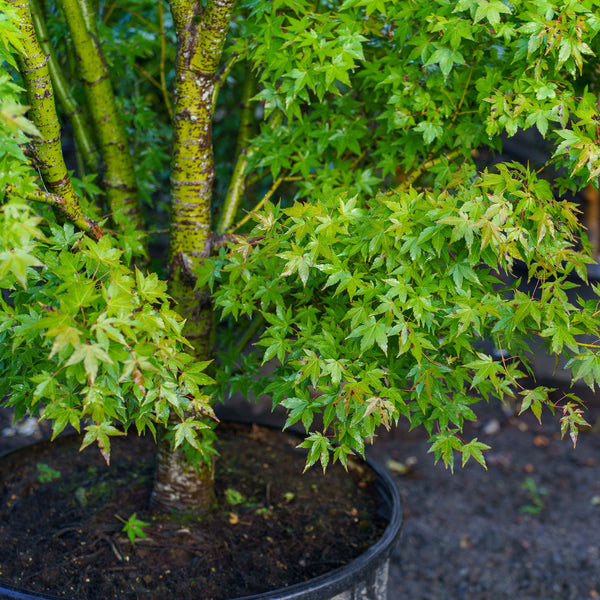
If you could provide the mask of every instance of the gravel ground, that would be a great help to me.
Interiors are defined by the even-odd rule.
[[[395,553],[391,573],[390,600],[509,600],[581,600],[600,597],[600,404],[594,403],[588,416],[593,426],[590,432],[580,434],[576,450],[568,439],[560,440],[559,428],[550,415],[539,425],[535,419],[506,417],[499,406],[486,405],[480,413],[482,418],[465,437],[476,437],[493,447],[487,454],[488,470],[470,463],[450,474],[441,463],[434,467],[426,438],[420,434],[393,433],[376,443],[371,454],[392,472],[404,501],[405,522],[401,542]],[[400,474],[408,466],[409,473]]]

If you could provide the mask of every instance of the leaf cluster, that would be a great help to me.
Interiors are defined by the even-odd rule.
[[[325,194],[348,193],[367,197],[396,180],[402,183],[433,159],[436,167],[429,169],[437,186],[450,182],[455,169],[446,157],[469,160],[472,151],[485,145],[499,148],[501,135],[535,126],[543,136],[551,133],[561,142],[555,156],[570,168],[572,178],[561,183],[571,188],[597,175],[596,97],[584,88],[594,76],[585,60],[598,53],[600,21],[595,1],[536,2],[525,0],[514,2],[462,0],[456,3],[434,0],[420,3],[377,0],[331,2],[247,0],[241,4],[246,11],[243,31],[232,47],[250,60],[263,86],[257,96],[267,117],[254,144],[249,168],[276,178],[282,173],[295,179],[296,198],[313,198]]]
[[[14,409],[17,418],[29,411],[52,421],[54,437],[70,425],[79,431],[83,423],[85,431],[82,448],[96,442],[108,462],[110,454],[110,436],[124,434],[134,423],[138,433],[148,430],[155,436],[158,427],[174,421],[175,432],[174,445],[187,444],[203,454],[213,435],[206,417],[213,415],[209,399],[199,388],[213,381],[203,372],[208,363],[197,363],[186,351],[182,320],[171,307],[165,284],[154,274],[146,275],[125,265],[120,251],[107,236],[96,242],[75,232],[72,225],[46,224],[24,204],[11,200],[0,211],[0,287],[4,290],[0,305],[0,393]]]
[[[245,391],[265,391],[289,411],[288,426],[300,421],[308,431],[309,464],[327,465],[331,456],[345,464],[352,451],[363,452],[364,442],[402,417],[429,430],[433,453],[452,468],[455,452],[483,463],[483,444],[460,437],[464,422],[476,418],[472,406],[482,398],[519,394],[522,408],[540,416],[543,406],[562,412],[561,428],[575,439],[583,418],[574,395],[557,407],[548,401],[548,388],[520,389],[519,379],[527,370],[527,337],[536,333],[554,355],[565,355],[574,378],[594,387],[600,376],[596,304],[567,296],[573,277],[585,278],[589,257],[573,205],[555,198],[557,191],[579,189],[600,174],[596,58],[600,49],[599,0],[486,0],[423,0],[240,0],[225,51],[227,65],[241,63],[221,73],[222,96],[215,117],[217,147],[218,175],[231,172],[239,82],[251,68],[258,82],[254,111],[259,132],[243,150],[249,184],[244,205],[254,206],[253,192],[279,189],[283,201],[255,213],[256,226],[199,271],[199,286],[209,284],[232,337],[238,328],[230,319],[241,319],[249,331],[232,348],[215,375],[222,393],[230,385]],[[195,363],[187,353],[181,325],[160,278],[126,266],[141,247],[139,231],[92,242],[67,226],[54,225],[21,203],[36,186],[23,149],[36,130],[26,118],[15,70],[20,43],[14,10],[0,0],[0,194],[11,184],[14,197],[0,211],[0,390],[21,415],[28,410],[53,420],[55,435],[69,425],[86,427],[85,445],[96,441],[108,458],[111,435],[122,435],[131,425],[152,431],[170,422],[172,443],[209,454],[212,410],[206,392],[205,363]],[[128,0],[98,6],[98,32],[135,158],[141,198],[159,210],[148,211],[151,223],[163,228],[171,137],[169,110],[177,41],[166,1]],[[472,156],[482,147],[500,148],[502,138],[533,127],[553,145],[553,163],[565,173],[552,182],[516,163],[479,173]],[[77,102],[86,104],[67,29],[59,10],[50,2],[45,9],[52,44]],[[89,217],[101,217],[105,209],[97,174],[80,164],[74,186]],[[517,262],[525,264],[536,292],[506,278]],[[266,383],[253,378],[261,362],[274,361],[276,374]],[[263,324],[256,354],[240,355],[241,349]],[[500,350],[499,362],[482,350],[488,340]],[[229,186],[221,180],[214,197],[223,198]]]
[[[527,337],[538,334],[552,353],[568,355],[574,378],[594,386],[597,379],[596,347],[582,342],[584,335],[599,337],[595,306],[567,298],[572,273],[585,278],[585,267],[592,259],[577,247],[575,206],[554,200],[548,183],[522,165],[512,164],[481,174],[475,186],[466,178],[451,189],[438,192],[410,188],[386,192],[364,202],[355,197],[329,197],[283,210],[271,204],[257,215],[250,245],[245,237],[233,244],[219,269],[220,285],[214,290],[215,301],[225,315],[261,315],[267,325],[257,344],[263,363],[275,358],[278,366],[263,389],[289,411],[288,426],[300,421],[308,431],[315,427],[307,442],[310,464],[319,459],[325,467],[331,454],[344,463],[353,450],[363,453],[364,439],[372,439],[378,426],[390,427],[403,415],[413,426],[424,425],[431,435],[432,451],[452,468],[455,450],[462,454],[463,465],[471,456],[483,464],[482,444],[476,440],[466,442],[459,437],[465,421],[476,419],[471,406],[483,398],[517,395],[527,362]],[[502,275],[511,271],[516,261],[527,263],[538,284],[534,293]],[[523,409],[531,408],[539,417],[542,405],[550,405],[547,388],[540,386],[524,394]],[[483,340],[490,339],[508,358],[497,361],[482,350]],[[568,416],[574,405],[563,409],[566,429],[576,436],[577,420]]]

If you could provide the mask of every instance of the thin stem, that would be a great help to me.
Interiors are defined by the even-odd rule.
[[[214,85],[212,95],[212,100],[213,110],[216,105],[219,93],[221,89],[231,72],[236,63],[243,57],[237,53],[232,53],[232,54],[223,65],[214,79]]]
[[[454,114],[454,121],[458,115],[461,108],[464,102],[466,95],[472,76],[474,69],[475,63],[473,63],[470,69],[464,89],[460,100],[457,108]]]
[[[285,179],[285,176],[281,175],[274,182],[270,189],[256,206],[244,217],[232,228],[228,231],[231,233],[235,232],[251,219],[253,214],[261,208],[273,195],[280,185]]]
[[[503,368],[506,375],[516,386],[522,390],[526,389],[509,373],[508,368],[506,364],[506,360],[504,356],[504,352],[501,343],[499,334],[497,334],[497,342]]]
[[[164,20],[162,0],[157,0],[158,12],[159,17],[160,37],[161,46],[160,55],[160,87],[162,91],[165,105],[171,122],[173,119],[173,112],[166,84],[165,70],[166,54],[166,40],[164,26]]]
[[[242,95],[242,102],[236,152],[237,156],[233,172],[225,198],[220,220],[216,229],[218,235],[225,233],[233,224],[246,188],[246,170],[248,165],[249,143],[252,131],[253,117],[253,106],[250,99],[255,95],[256,85],[256,78],[248,71],[244,84]]]
[[[118,6],[114,3],[110,8],[108,13],[104,16],[102,20],[105,25],[109,17],[115,9],[120,10],[126,12],[134,17],[144,24],[148,29],[154,32],[159,32],[160,30],[156,25],[138,13],[127,8],[122,6]]]
[[[134,63],[133,66],[153,85],[162,92],[164,91],[161,83],[155,78],[145,69],[137,63]],[[167,95],[168,94],[170,98],[173,94],[167,91]]]
[[[117,3],[113,2],[106,10],[103,15],[102,17],[102,21],[105,25],[108,21],[108,20],[114,11],[117,7]]]
[[[353,171],[365,157],[366,155],[366,151],[363,151],[352,163],[350,166],[350,171]]]
[[[577,345],[580,346],[590,348],[600,348],[600,344],[592,344],[580,342],[577,342]]]
[[[421,175],[432,167],[441,162],[443,158],[445,158],[450,161],[462,155],[462,150],[456,150],[446,155],[443,155],[434,159],[429,159],[424,162],[415,170],[407,175],[406,179],[398,186],[394,189],[401,190],[414,183]]]
[[[260,313],[251,323],[244,335],[239,341],[234,350],[235,356],[240,356],[243,351],[265,321],[263,316]]]
[[[79,203],[69,203],[64,196],[43,191],[38,189],[32,192],[27,192],[21,196],[28,200],[43,203],[51,206],[63,217],[88,235],[93,239],[98,240],[104,235],[97,222],[85,216]],[[17,191],[10,185],[5,188],[6,193],[10,195]]]

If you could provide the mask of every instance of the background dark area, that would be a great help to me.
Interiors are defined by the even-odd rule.
[[[592,426],[590,431],[581,433],[575,450],[569,438],[561,440],[558,423],[549,413],[543,415],[541,426],[531,414],[517,419],[506,414],[497,401],[482,406],[478,414],[481,419],[466,429],[465,438],[477,437],[492,447],[486,454],[488,471],[472,461],[461,469],[459,465],[452,476],[441,463],[435,466],[422,432],[408,433],[400,431],[386,435],[374,445],[371,455],[390,468],[404,501],[405,523],[400,545],[396,551],[391,571],[391,599],[452,600],[580,600],[600,597],[600,403],[592,398],[587,420]],[[391,459],[402,465],[414,465],[404,476]]]

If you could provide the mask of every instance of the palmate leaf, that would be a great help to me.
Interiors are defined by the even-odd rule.
[[[187,366],[181,374],[181,377],[185,384],[188,391],[194,395],[199,394],[199,387],[209,385],[215,384],[215,380],[205,372],[206,368],[212,363],[212,359],[208,361],[201,361],[195,362]]]
[[[25,133],[30,136],[39,138],[43,137],[34,124],[24,116],[31,107],[22,105],[9,101],[5,101],[0,108],[0,124],[3,124],[9,132],[13,135],[20,131]]]
[[[553,388],[548,388],[544,386],[539,386],[533,389],[521,390],[520,393],[523,397],[519,413],[521,414],[528,409],[532,411],[541,424],[541,414],[543,405],[547,403],[549,393],[556,390]]]
[[[579,429],[583,427],[589,428],[590,426],[583,416],[583,410],[576,404],[572,402],[569,402],[562,408],[563,412],[563,416],[560,420],[561,426],[561,437],[563,437],[568,430],[574,447],[576,444],[578,439]]]
[[[65,368],[83,361],[85,370],[92,386],[96,379],[98,373],[99,363],[104,363],[113,364],[112,359],[100,345],[96,344],[80,344],[73,352],[65,364]]]
[[[138,293],[143,300],[152,303],[164,299],[167,287],[166,282],[159,279],[156,273],[151,273],[146,277],[140,270],[136,268],[135,273]]]
[[[438,456],[450,461],[454,450],[482,462],[483,445],[463,442],[452,428],[471,416],[464,391],[471,385],[482,396],[509,388],[528,331],[544,335],[554,351],[573,355],[572,372],[591,386],[600,379],[599,367],[581,349],[579,333],[595,333],[577,321],[578,307],[545,284],[552,276],[561,279],[563,262],[585,275],[585,259],[572,246],[566,225],[577,220],[572,209],[558,210],[550,184],[543,185],[529,169],[507,164],[481,173],[471,157],[474,149],[499,147],[501,136],[535,125],[542,134],[558,133],[557,167],[592,178],[600,172],[597,97],[588,80],[594,65],[585,61],[598,50],[600,23],[592,2],[563,2],[558,11],[547,3],[463,0],[445,1],[350,0],[317,3],[306,0],[245,0],[235,15],[225,52],[245,57],[228,83],[219,81],[224,109],[235,95],[230,88],[246,68],[257,74],[259,110],[252,110],[260,134],[246,142],[247,210],[255,193],[280,196],[285,210],[267,206],[253,235],[240,234],[230,256],[224,247],[214,269],[202,267],[201,284],[210,283],[224,312],[266,321],[256,355],[277,364],[270,391],[290,410],[290,418],[312,428],[323,412],[328,429],[314,440],[309,458],[324,465],[331,455],[341,462],[395,412],[446,436],[435,440]],[[99,421],[120,411],[143,428],[184,413],[194,405],[208,413],[200,387],[213,382],[186,353],[181,327],[159,278],[124,266],[142,234],[136,231],[114,243],[112,231],[98,244],[63,228],[46,244],[19,238],[18,227],[0,227],[1,249],[0,280],[16,303],[2,315],[0,362],[21,387],[20,397],[47,402],[47,411],[62,423],[79,417]],[[152,87],[175,57],[175,28],[167,26],[164,35],[142,28],[155,17],[156,3],[128,0],[100,24],[100,35],[120,98],[121,115],[131,138],[143,198],[158,198],[158,172],[166,182],[171,124],[154,105],[159,94]],[[0,128],[15,143],[0,139],[7,156],[0,159],[0,195],[11,178],[18,180],[21,201],[29,185],[18,147],[30,133],[12,74],[0,74],[0,96],[8,102]],[[485,274],[510,270],[515,258],[533,264],[529,274],[539,276],[541,300],[529,300]],[[236,136],[229,119],[214,121],[221,174],[227,172]],[[12,12],[0,15],[0,49],[14,66],[11,49],[20,43]],[[496,362],[473,350],[487,337],[516,356],[514,363]],[[9,348],[23,350],[40,379],[24,382]],[[250,378],[243,361],[232,357],[217,380]],[[522,409],[529,407],[538,417],[546,398],[536,391],[523,397]],[[177,433],[177,442],[191,445],[195,428],[185,420]],[[90,179],[74,186],[93,202],[100,192]],[[66,47],[56,15],[51,16],[58,50]],[[223,198],[228,184],[220,180],[214,198]],[[231,374],[236,363],[245,373]],[[80,393],[86,380],[91,393]]]
[[[101,453],[107,464],[110,464],[110,437],[115,436],[122,436],[126,433],[106,422],[101,422],[103,423],[89,425],[85,428],[86,432],[82,441],[80,448],[82,450],[93,443],[97,443]]]
[[[487,470],[487,466],[482,451],[490,449],[490,446],[477,440],[477,438],[475,438],[468,443],[463,445],[461,449],[462,455],[462,466],[464,467],[468,460],[472,457]]]
[[[48,337],[54,337],[54,339],[51,351],[48,357],[50,359],[65,348],[69,348],[69,345],[74,349],[80,346],[82,332],[78,329],[69,325],[68,322],[64,322],[59,326],[48,330],[44,335]]]
[[[428,452],[434,452],[435,462],[442,459],[445,465],[452,473],[454,470],[454,452],[461,449],[463,445],[456,435],[457,430],[453,430],[437,434],[431,438],[432,444]]]
[[[597,382],[600,381],[600,354],[593,352],[585,352],[569,360],[565,366],[565,368],[572,368],[573,377],[575,381],[581,379],[594,391]]]
[[[27,270],[31,267],[40,267],[44,266],[43,262],[36,256],[32,252],[33,248],[18,248],[7,251],[0,251],[0,281],[9,275],[15,278],[23,288],[27,288],[28,275]]]
[[[319,432],[312,432],[299,446],[299,447],[308,449],[308,455],[305,468],[305,471],[313,465],[319,460],[324,473],[329,462],[330,453],[333,449],[330,440]]]
[[[202,429],[208,429],[207,425],[199,422],[191,416],[173,427],[174,437],[174,447],[177,448],[181,446],[185,442],[202,454],[203,452],[203,448],[198,437],[198,431]]]
[[[312,261],[299,246],[293,245],[291,251],[279,254],[278,256],[286,261],[286,266],[280,275],[285,276],[290,276],[297,272],[304,286],[307,283],[309,274],[309,268],[313,266]]]

